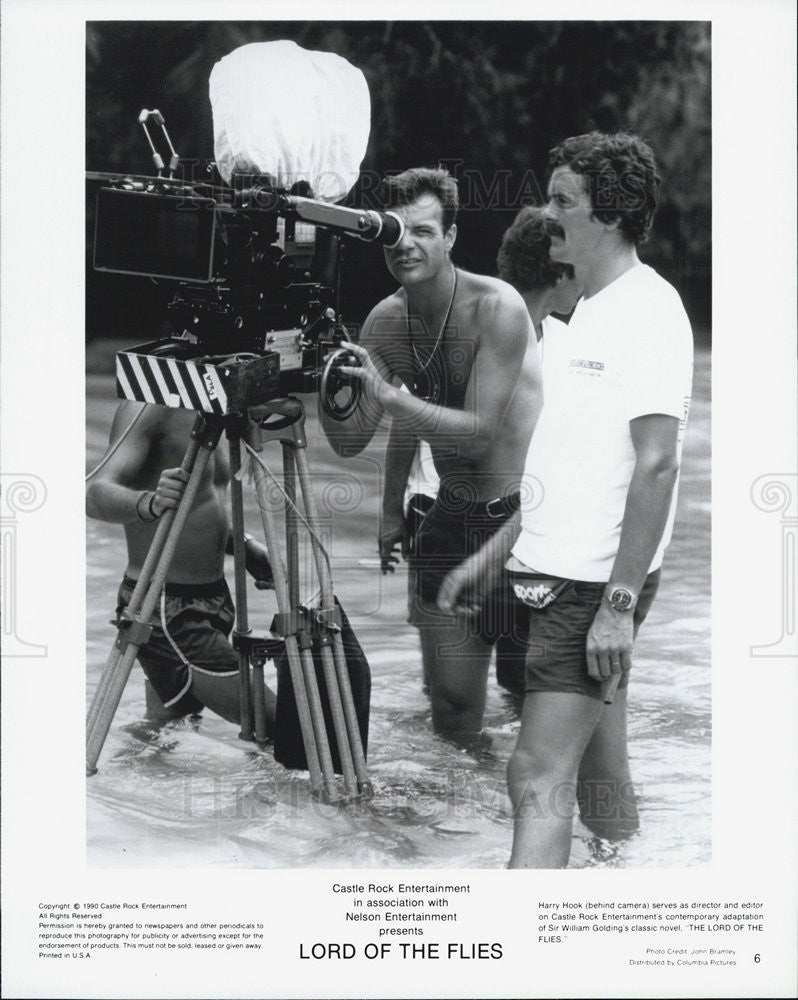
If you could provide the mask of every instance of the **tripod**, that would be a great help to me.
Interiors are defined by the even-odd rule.
[[[229,446],[236,619],[233,641],[239,660],[240,737],[263,745],[266,741],[264,662],[284,650],[288,663],[312,793],[328,802],[340,800],[313,656],[314,639],[319,653],[346,798],[372,795],[351,687],[341,629],[341,609],[335,604],[331,569],[319,537],[319,518],[311,485],[306,449],[303,403],[292,396],[263,403],[244,412],[225,415],[198,412],[181,467],[189,478],[179,505],[163,513],[128,606],[120,617],[117,635],[88,712],[86,726],[86,772],[93,774],[140,647],[146,644],[152,633],[151,621],[179,539],[211,457],[224,431]],[[242,466],[242,441],[253,456],[255,488],[272,569],[278,613],[275,619],[276,633],[257,634],[249,627],[246,585]],[[285,506],[285,563],[282,559],[279,534],[267,491],[267,473],[255,454],[266,440],[278,440],[282,447]],[[299,605],[299,517],[296,505],[297,485],[302,498],[320,594],[320,607],[311,611]]]

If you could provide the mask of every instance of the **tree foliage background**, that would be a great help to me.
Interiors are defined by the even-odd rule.
[[[90,22],[87,27],[87,169],[152,173],[150,153],[136,119],[142,107],[161,109],[174,144],[184,161],[213,159],[213,132],[207,81],[214,63],[241,44],[285,38],[308,48],[336,52],[361,69],[368,80],[372,103],[371,137],[362,170],[369,175],[444,162],[458,178],[463,205],[454,260],[462,267],[493,274],[501,235],[523,203],[540,203],[545,192],[547,151],[563,137],[591,130],[630,129],[647,139],[657,154],[663,178],[663,193],[651,239],[641,255],[678,287],[697,330],[708,337],[711,285],[711,216],[710,27],[708,22],[584,21],[553,22],[459,21],[165,22]],[[149,300],[136,279],[100,277],[87,268],[87,335],[152,335]],[[343,298],[345,317],[356,322],[393,287],[377,249],[348,240]],[[356,185],[347,202],[355,205],[363,194]]]

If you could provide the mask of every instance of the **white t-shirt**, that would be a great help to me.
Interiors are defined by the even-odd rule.
[[[541,321],[541,325],[543,333],[538,343],[538,348],[540,359],[542,364],[545,353],[545,345],[548,339],[548,334],[553,331],[558,331],[563,332],[568,328],[566,323],[550,314]]]
[[[423,439],[419,439],[408,476],[403,499],[403,509],[406,516],[410,499],[413,495],[422,494],[433,499],[437,496],[440,480],[434,462],[430,445]],[[399,390],[409,392],[408,387],[402,384]]]
[[[429,444],[424,439],[419,439],[409,474],[404,495],[403,507],[406,514],[410,499],[413,495],[422,494],[434,499],[437,495],[440,481]]]
[[[618,548],[626,499],[636,459],[628,422],[646,414],[666,414],[680,419],[678,446],[679,454],[690,401],[693,345],[690,324],[677,292],[648,265],[638,264],[588,300],[580,300],[568,326],[554,325],[544,334],[543,367],[544,405],[527,454],[525,475],[537,479],[536,504],[523,508],[521,533],[512,554],[526,566],[560,577],[600,582],[609,579]],[[671,534],[676,501],[675,488],[670,514],[650,571],[659,567]]]

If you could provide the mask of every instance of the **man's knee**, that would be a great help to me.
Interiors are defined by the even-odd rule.
[[[543,755],[537,755],[524,748],[516,748],[508,761],[507,772],[508,791],[512,805],[515,819],[570,820],[574,813],[576,800],[575,781],[572,774]]]
[[[429,679],[430,693],[433,713],[458,714],[478,709],[482,703],[478,692],[470,691],[458,686],[449,679],[438,677],[433,673]]]

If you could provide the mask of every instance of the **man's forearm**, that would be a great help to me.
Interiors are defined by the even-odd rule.
[[[474,597],[479,601],[488,595],[499,579],[521,527],[521,513],[517,510],[514,515],[475,553],[447,574],[442,583],[437,596],[437,602],[440,609],[449,613],[460,611],[470,614],[479,609],[472,604]]]
[[[384,395],[384,408],[394,419],[394,424],[400,433],[414,433],[426,441],[454,448],[461,457],[473,460],[481,458],[490,446],[497,429],[473,412],[435,405],[390,386],[393,392]]]
[[[86,495],[86,512],[89,517],[113,523],[124,524],[151,520],[155,519],[150,507],[150,501],[155,492],[132,489],[121,484],[100,482],[89,485]]]
[[[479,574],[498,575],[503,568],[520,533],[521,527],[521,511],[516,510],[513,514],[481,549],[476,554]]]
[[[619,547],[609,582],[625,585],[640,593],[651,563],[661,540],[666,525],[677,476],[677,468],[673,463],[659,468],[636,467],[628,491]]]
[[[382,504],[383,513],[389,512],[402,513],[405,490],[413,460],[418,444],[416,435],[400,430],[395,420],[391,428],[385,456],[384,481]]]

